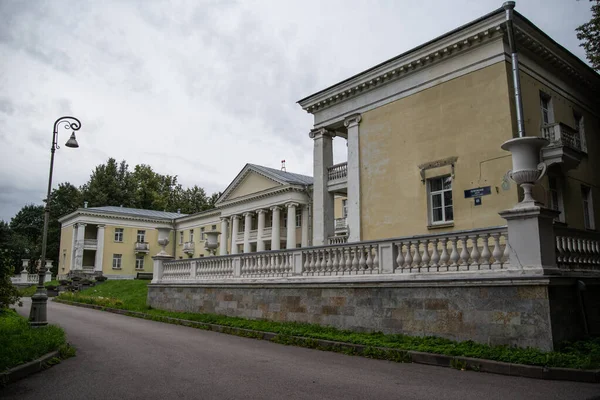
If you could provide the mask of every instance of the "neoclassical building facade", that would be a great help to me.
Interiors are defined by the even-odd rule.
[[[311,205],[313,178],[306,176],[248,163],[224,191],[214,209],[191,215],[176,213],[118,207],[85,207],[61,218],[61,250],[59,264],[59,275],[64,275],[73,270],[101,273],[110,278],[129,279],[152,272],[152,257],[162,249],[158,244],[158,228],[171,229],[168,251],[178,259],[209,256],[211,252],[204,246],[209,232],[219,232],[219,246],[216,250],[217,255],[236,254],[312,246]],[[337,234],[336,241],[346,241],[345,205],[344,198],[338,197]]]

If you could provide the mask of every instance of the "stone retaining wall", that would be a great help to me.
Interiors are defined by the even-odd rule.
[[[580,335],[580,316],[577,312],[572,284],[563,282],[556,291],[548,278],[518,280],[474,281],[470,280],[421,283],[377,283],[269,284],[249,284],[219,285],[215,284],[173,285],[149,285],[148,304],[155,308],[176,311],[210,313],[249,318],[313,323],[358,331],[379,331],[387,333],[401,333],[418,336],[431,335],[457,340],[473,340],[481,343],[514,345],[522,347],[530,346],[548,350],[552,349],[554,342]],[[567,302],[562,302],[559,298],[567,294]]]

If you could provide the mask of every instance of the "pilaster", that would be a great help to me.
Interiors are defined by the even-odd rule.
[[[94,271],[101,272],[103,271],[103,259],[104,245],[105,229],[105,225],[97,225],[97,242]]]
[[[303,247],[308,247],[309,245],[309,207],[309,205],[302,206],[302,216],[301,225],[302,223],[301,232],[302,232],[301,245]]]

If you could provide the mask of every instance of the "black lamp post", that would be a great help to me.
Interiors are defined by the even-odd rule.
[[[81,126],[80,121],[76,118],[68,116],[64,116],[55,121],[54,125],[48,185],[44,215],[44,222],[42,244],[40,263],[38,284],[36,293],[32,297],[32,302],[29,319],[31,327],[47,326],[47,293],[44,284],[46,269],[45,263],[47,238],[49,219],[50,203],[52,180],[55,149],[61,148],[57,145],[58,133],[58,128],[62,125],[64,129],[73,131],[65,146],[72,148],[79,148],[75,135],[75,131],[79,130]]]

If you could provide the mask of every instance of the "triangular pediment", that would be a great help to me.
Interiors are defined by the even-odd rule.
[[[269,176],[262,171],[256,170],[253,166],[248,164],[244,168],[227,188],[217,203],[218,204],[239,198],[250,196],[255,193],[259,193],[271,189],[286,185],[286,183],[279,180],[275,177]]]

